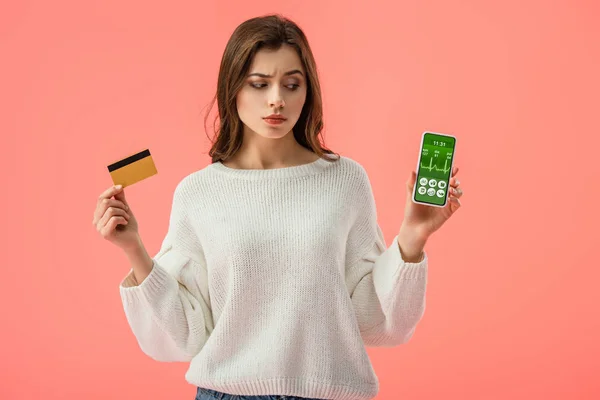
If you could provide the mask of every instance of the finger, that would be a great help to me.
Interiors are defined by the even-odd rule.
[[[456,197],[460,197],[463,195],[463,191],[461,188],[455,187],[457,188],[452,187],[450,190],[450,192],[451,196]]]
[[[129,223],[128,222],[125,218],[117,216],[113,216],[108,222],[100,231],[101,235],[106,238],[110,236],[113,231],[117,229],[117,225],[126,225]]]
[[[104,226],[108,224],[112,217],[122,217],[128,220],[131,218],[129,214],[124,210],[121,208],[113,207],[109,207],[99,220],[98,225],[100,229]]]
[[[450,197],[449,200],[453,203],[459,207],[462,205],[459,198],[455,197]]]
[[[454,187],[458,187],[460,185],[460,181],[455,177],[454,177],[450,179],[450,186]]]
[[[130,215],[123,209],[119,207],[109,207],[104,215],[108,215],[109,217],[116,216],[122,216],[128,219],[130,219]]]
[[[416,172],[413,170],[410,175],[409,178],[406,183],[408,191],[412,191],[414,185],[416,181]]]
[[[453,177],[458,173],[459,169],[458,167],[454,167],[453,170],[453,172],[451,176]]]
[[[123,209],[127,211],[130,208],[125,203],[117,199],[104,199],[102,203],[103,206],[105,210],[109,207],[115,207]]]
[[[128,205],[127,199],[126,199],[125,195],[125,191],[126,190],[122,189],[119,191],[114,195],[115,199],[117,199],[121,201],[125,204]]]
[[[100,202],[104,199],[108,199],[112,197],[116,194],[123,190],[123,188],[118,186],[122,186],[120,185],[114,185],[116,186],[112,186],[104,191],[98,198],[98,202]]]
[[[121,208],[129,212],[129,208],[126,204],[119,200],[112,199],[108,199],[104,198],[96,208],[94,215],[94,224],[105,214],[106,210],[110,207],[114,207]]]
[[[108,219],[104,225],[99,225],[98,232],[105,238],[111,234],[111,232],[117,229],[118,225],[128,225],[128,220],[121,216],[114,216]]]

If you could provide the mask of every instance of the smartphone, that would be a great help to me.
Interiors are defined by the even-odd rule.
[[[456,137],[448,134],[424,131],[421,138],[420,153],[416,169],[417,176],[413,190],[412,199],[415,203],[436,207],[445,207],[448,201],[449,185],[452,172],[456,146]]]

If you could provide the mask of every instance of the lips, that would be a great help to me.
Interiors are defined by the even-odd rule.
[[[273,114],[269,116],[264,118],[265,120],[280,121],[284,121],[287,119],[281,115],[277,114]]]

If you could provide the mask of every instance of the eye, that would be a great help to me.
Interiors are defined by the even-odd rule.
[[[260,89],[267,86],[267,84],[263,83],[252,82],[252,83],[248,84],[252,87],[256,89]],[[295,84],[290,84],[285,86],[290,90],[295,91],[301,85]]]

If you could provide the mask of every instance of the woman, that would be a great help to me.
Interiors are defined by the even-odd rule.
[[[185,380],[197,387],[196,399],[372,399],[380,388],[364,346],[396,346],[409,340],[424,312],[427,271],[426,240],[460,207],[458,182],[454,176],[450,184],[456,189],[447,208],[426,207],[409,201],[416,175],[413,170],[408,181],[404,221],[392,245],[387,247],[377,220],[373,194],[365,169],[358,163],[322,147],[319,139],[322,127],[322,101],[315,63],[305,35],[296,24],[277,15],[247,20],[236,29],[226,47],[220,69],[216,99],[220,117],[210,165],[185,177],[175,188],[168,232],[156,257],[149,256],[138,234],[138,224],[122,188],[110,187],[100,197],[93,221],[102,236],[123,249],[132,268],[119,287],[127,319],[142,351],[157,361],[190,361]]]

